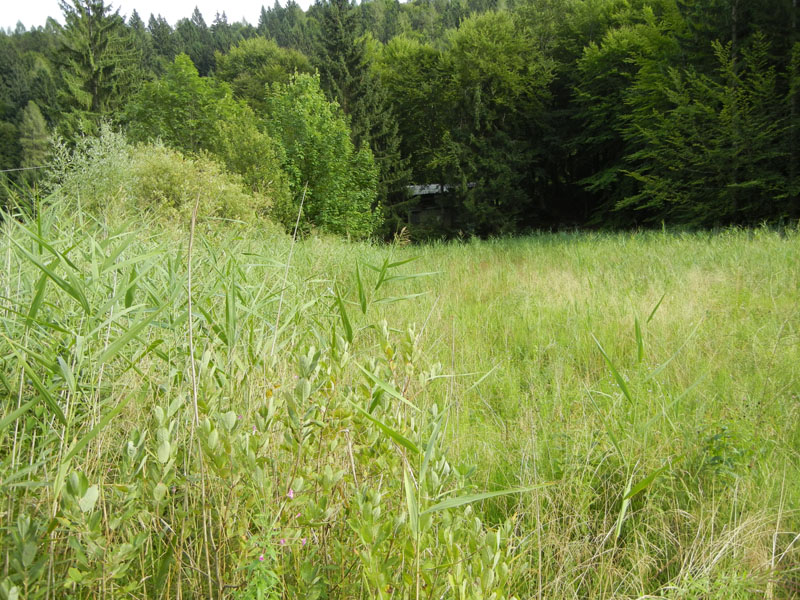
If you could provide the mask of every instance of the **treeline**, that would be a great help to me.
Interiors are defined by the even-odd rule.
[[[81,136],[96,135],[105,121],[124,131],[133,144],[159,141],[187,155],[210,157],[238,176],[249,190],[268,198],[272,218],[290,226],[303,202],[304,222],[328,231],[353,235],[389,234],[410,223],[418,236],[462,233],[488,235],[562,226],[644,226],[664,223],[698,226],[784,222],[800,218],[800,110],[800,42],[797,0],[424,0],[319,1],[305,12],[294,2],[262,10],[257,26],[229,22],[223,12],[208,25],[198,10],[172,26],[160,16],[121,15],[102,0],[61,0],[65,26],[51,19],[44,27],[0,33],[0,168],[5,172],[5,196],[36,185],[40,166],[47,165],[51,135],[73,145]],[[409,184],[449,184],[451,192],[433,199],[410,196]]]

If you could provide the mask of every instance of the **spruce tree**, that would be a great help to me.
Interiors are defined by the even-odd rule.
[[[160,14],[156,17],[151,14],[148,24],[148,29],[151,35],[152,43],[155,51],[162,60],[161,71],[165,69],[167,64],[172,63],[177,53],[177,43],[172,28],[166,20]]]
[[[322,10],[321,33],[317,51],[317,62],[323,87],[329,99],[337,102],[350,120],[351,138],[356,148],[370,147],[379,171],[379,200],[386,206],[402,198],[405,185],[409,182],[410,171],[407,161],[400,154],[400,136],[398,126],[386,93],[375,71],[371,69],[366,56],[366,38],[358,36],[355,8],[348,0],[332,0],[320,6]]]
[[[62,132],[70,135],[82,130],[91,130],[102,117],[121,105],[140,79],[138,71],[139,56],[135,48],[128,41],[122,17],[102,0],[60,0],[60,6],[64,14],[65,24],[61,33],[61,45],[57,54],[62,84],[60,100],[68,116],[62,124]]]
[[[50,137],[45,120],[37,104],[30,100],[22,113],[22,117],[18,128],[20,137],[21,157],[20,166],[24,168],[39,167],[45,163],[49,153]],[[23,172],[23,177],[27,182],[32,183],[40,172],[35,170]]]

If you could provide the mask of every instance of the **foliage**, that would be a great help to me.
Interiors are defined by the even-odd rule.
[[[375,206],[377,179],[377,172],[372,155],[368,148],[355,149],[351,141],[348,126],[337,104],[328,102],[320,88],[319,76],[297,74],[286,84],[276,83],[271,86],[267,102],[267,130],[272,137],[279,141],[285,152],[284,164],[295,199],[293,205],[276,208],[276,218],[289,227],[294,224],[301,200],[306,222],[328,232],[348,235],[357,238],[369,236],[379,223],[380,216]]]
[[[109,227],[71,203],[49,198],[33,220],[5,220],[0,245],[8,267],[0,272],[3,306],[0,316],[0,480],[7,526],[0,531],[0,595],[24,597],[195,597],[432,598],[647,597],[791,596],[800,516],[789,500],[798,494],[796,371],[792,319],[797,314],[798,232],[728,230],[720,233],[541,234],[530,238],[405,247],[317,238],[297,241],[257,226],[231,228],[205,219],[190,240],[185,230],[160,226],[142,211]]]
[[[201,78],[188,56],[180,54],[161,79],[145,85],[127,110],[128,132],[132,139],[142,141],[161,139],[166,144],[187,153],[208,152],[218,157],[230,171],[239,174],[254,192],[267,196],[277,206],[284,206],[288,201],[289,190],[286,176],[280,168],[282,151],[268,135],[257,128],[255,115],[247,106],[234,100],[230,88],[223,82]]]
[[[100,118],[123,105],[127,95],[137,85],[140,75],[135,69],[139,59],[134,48],[129,44],[122,19],[104,0],[60,0],[60,6],[64,14],[65,25],[60,40],[60,47],[56,56],[61,80],[60,99],[69,116],[61,124],[61,132],[72,137],[83,132],[93,132]]]
[[[369,61],[367,51],[368,37],[357,37],[357,22],[355,8],[348,0],[332,0],[318,5],[321,12],[321,28],[315,62],[319,69],[321,84],[329,99],[338,103],[347,117],[351,132],[351,137],[356,148],[369,147],[378,169],[378,201],[385,206],[405,198],[404,190],[409,181],[408,159],[402,157],[400,151],[401,137],[387,91]]]
[[[65,26],[50,18],[44,27],[0,31],[0,122],[4,123],[5,154],[18,156],[20,128],[28,102],[36,102],[47,127],[73,142],[83,134],[95,135],[100,121],[126,122],[137,141],[162,136],[167,144],[188,153],[210,152],[244,177],[251,188],[268,192],[288,225],[302,195],[293,183],[292,200],[278,165],[286,164],[280,148],[266,137],[267,85],[288,83],[295,73],[319,69],[322,89],[343,111],[355,150],[368,147],[378,174],[376,188],[385,237],[410,225],[412,236],[494,235],[573,226],[627,227],[666,224],[698,226],[787,222],[800,217],[800,136],[797,82],[800,8],[794,0],[417,0],[320,1],[304,11],[294,0],[262,8],[257,25],[230,21],[223,11],[207,22],[198,8],[172,26],[162,17],[132,12],[127,22],[104,0],[61,0]],[[447,184],[451,192],[435,198],[410,197],[408,184]],[[247,149],[238,154],[234,134],[245,138]],[[26,178],[12,172],[10,185],[24,184]],[[143,107],[154,108],[161,116],[153,119]]]
[[[21,148],[21,157],[20,166],[24,168],[32,168],[39,169],[46,164],[46,160],[50,151],[50,137],[46,123],[37,104],[30,100],[23,112],[19,128],[19,140]],[[37,176],[32,171],[28,171],[28,182],[33,181]]]
[[[54,195],[115,222],[136,215],[152,215],[162,222],[175,221],[187,227],[196,202],[198,202],[198,218],[202,221],[212,218],[242,220],[252,222],[267,215],[271,205],[269,196],[246,188],[240,177],[225,172],[223,168],[208,157],[188,158],[160,144],[135,146],[127,143],[124,136],[105,127],[98,138],[81,138],[74,150],[69,150],[59,143],[56,147],[55,163],[45,184],[53,190]]]
[[[262,114],[265,108],[266,89],[269,85],[276,82],[288,83],[291,76],[296,73],[312,73],[310,61],[300,52],[279,47],[273,40],[257,37],[239,43],[226,54],[217,53],[215,77],[230,84],[236,98],[245,100],[257,114]]]
[[[717,77],[673,69],[653,82],[640,77],[633,91],[631,103],[637,103],[626,134],[643,148],[631,155],[631,175],[641,182],[641,191],[620,203],[648,210],[659,219],[666,215],[672,220],[701,225],[707,225],[765,219],[771,215],[788,216],[791,209],[785,201],[788,196],[786,172],[782,171],[788,159],[784,144],[786,124],[782,116],[775,69],[768,66],[768,43],[757,37],[752,48],[744,51],[739,66],[731,52],[732,45],[715,44],[719,67]],[[657,103],[640,101],[658,94],[664,99]]]

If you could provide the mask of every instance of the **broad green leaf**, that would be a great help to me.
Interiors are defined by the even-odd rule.
[[[169,460],[171,451],[171,446],[168,440],[164,439],[159,445],[157,449],[157,457],[158,461],[162,464],[166,464]]]
[[[220,417],[224,426],[229,432],[233,430],[236,424],[237,420],[237,414],[233,411],[229,411],[224,413]]]
[[[87,513],[92,511],[99,497],[99,489],[97,485],[94,485],[89,487],[84,495],[77,501],[82,512]]]
[[[155,487],[153,493],[156,503],[160,503],[166,495],[168,490],[167,486],[163,482],[159,482]]]

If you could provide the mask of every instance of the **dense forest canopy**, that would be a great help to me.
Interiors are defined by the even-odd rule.
[[[125,133],[132,144],[158,141],[190,158],[202,155],[239,177],[247,191],[268,197],[273,219],[291,226],[302,200],[306,226],[357,236],[389,234],[411,223],[415,235],[500,234],[563,226],[625,227],[667,224],[701,226],[782,222],[800,218],[799,120],[800,56],[796,0],[415,0],[402,4],[396,0],[319,0],[305,12],[293,1],[262,8],[258,24],[230,23],[224,12],[209,21],[197,10],[172,26],[159,15],[141,16],[134,10],[126,20],[105,0],[60,0],[65,25],[50,19],[44,27],[0,32],[0,168],[3,172],[3,203],[24,197],[45,180],[53,137],[68,146],[99,133],[104,123]],[[410,184],[448,184],[450,192],[431,198],[410,195]],[[413,219],[427,202],[427,214],[447,214],[447,219]]]

